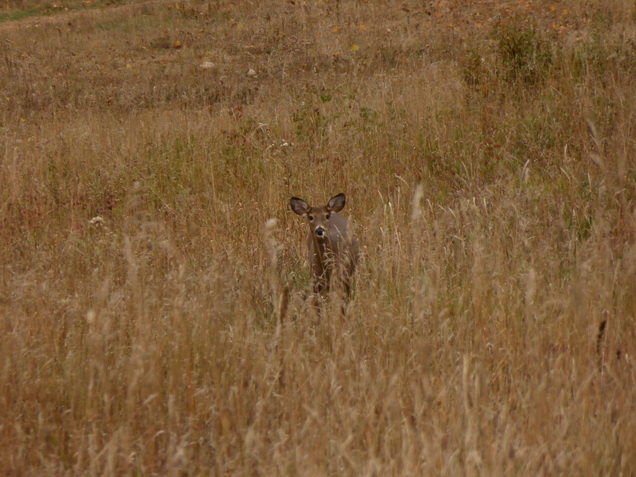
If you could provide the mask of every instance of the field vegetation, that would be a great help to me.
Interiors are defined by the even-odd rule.
[[[6,0],[0,16],[0,358],[0,475],[636,475],[636,7],[631,0],[381,2],[346,0],[36,2]],[[305,224],[288,209],[291,195],[320,204],[341,191],[348,195],[346,210],[364,251],[345,318],[335,298],[320,317],[310,306]]]

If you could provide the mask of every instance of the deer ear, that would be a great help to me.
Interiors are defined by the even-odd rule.
[[[304,200],[294,197],[290,198],[290,206],[293,212],[301,216],[306,216],[309,211],[309,206]]]
[[[340,211],[344,208],[346,203],[346,199],[345,194],[341,193],[340,193],[329,200],[328,205],[329,206],[327,206],[329,210],[336,213]]]

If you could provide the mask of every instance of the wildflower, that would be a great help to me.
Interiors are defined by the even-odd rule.
[[[89,220],[89,225],[96,227],[102,227],[106,224],[105,223],[104,219],[100,216],[98,215]]]

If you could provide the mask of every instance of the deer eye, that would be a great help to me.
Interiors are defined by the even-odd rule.
[[[310,221],[313,221],[314,220],[314,216],[313,215],[309,215],[308,217]]]
[[[326,214],[326,219],[329,220],[330,218],[330,214]]]

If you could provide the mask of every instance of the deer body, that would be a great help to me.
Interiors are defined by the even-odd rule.
[[[331,198],[326,206],[310,207],[304,200],[294,197],[290,201],[290,206],[295,213],[308,219],[310,228],[308,238],[308,257],[311,269],[314,293],[324,296],[332,289],[335,281],[340,281],[347,295],[350,295],[351,278],[355,268],[358,256],[358,246],[356,241],[348,232],[348,219],[339,213],[344,208],[346,200],[344,193]]]

